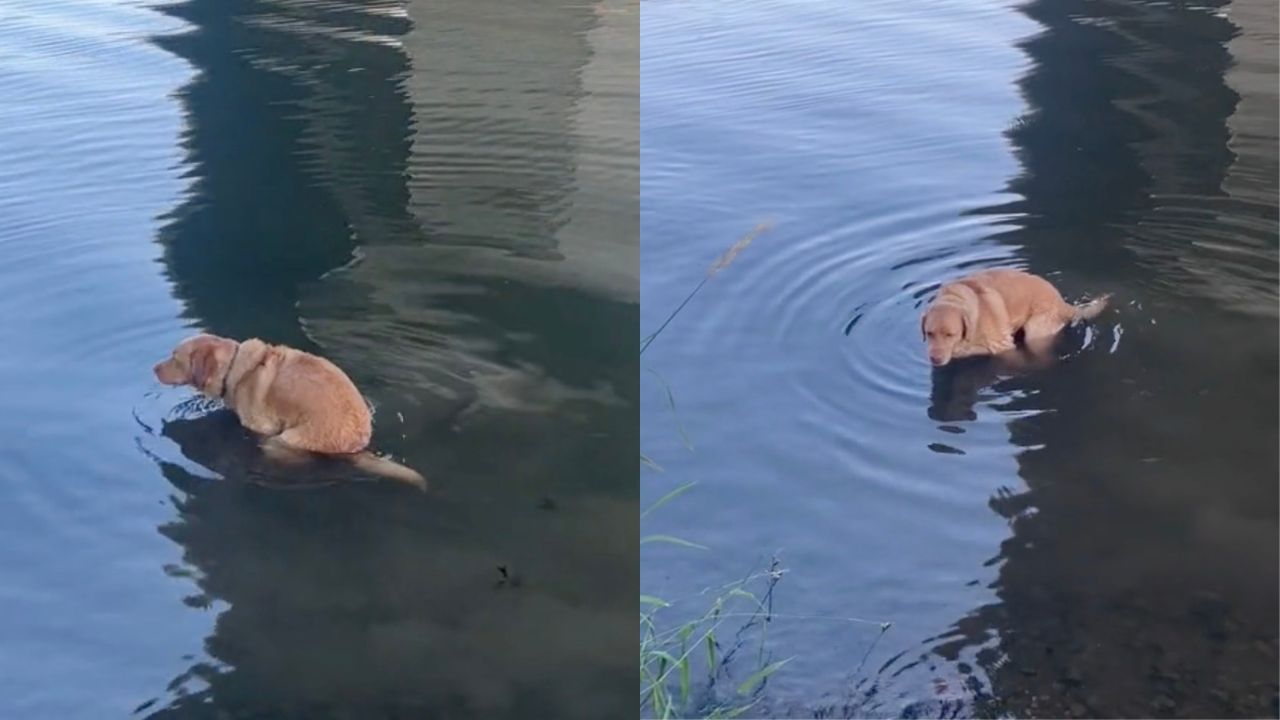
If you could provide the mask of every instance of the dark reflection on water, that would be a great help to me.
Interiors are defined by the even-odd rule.
[[[189,31],[156,39],[159,44],[192,64],[198,75],[180,94],[188,122],[182,140],[195,170],[187,201],[173,210],[161,234],[166,272],[191,316],[212,332],[233,337],[269,336],[303,348],[313,347],[298,327],[296,304],[303,285],[350,261],[357,242],[342,197],[337,168],[378,179],[364,164],[388,166],[404,153],[403,129],[409,120],[409,107],[394,78],[407,69],[407,59],[396,47],[376,42],[377,38],[397,38],[405,33],[406,20],[350,11],[328,11],[319,3],[191,2],[169,6],[166,11],[193,24]],[[357,152],[354,139],[375,139],[379,153]],[[389,131],[377,132],[376,122],[385,122]],[[237,280],[234,290],[227,287],[228,278]],[[373,27],[353,26],[354,18]],[[340,37],[343,29],[356,37]]]
[[[770,681],[761,705],[773,716],[1127,716],[1238,717],[1277,716],[1277,395],[1276,18],[1274,4],[1045,2],[1025,4],[807,6],[751,5],[701,28],[697,12],[655,11],[646,57],[645,183],[645,320],[649,326],[680,299],[680,284],[664,280],[697,257],[710,257],[758,212],[778,216],[776,233],[755,243],[699,302],[699,317],[671,327],[672,342],[645,355],[674,388],[695,453],[682,453],[657,391],[644,393],[646,453],[700,487],[653,519],[654,531],[689,535],[716,548],[714,561],[646,550],[644,577],[672,596],[707,586],[760,553],[782,546],[790,571],[777,590],[768,641],[776,657],[796,658]],[[1019,266],[1049,277],[1069,299],[1113,291],[1113,309],[1095,323],[1065,334],[1050,357],[972,361],[932,372],[921,357],[918,315],[941,281],[978,266]],[[852,616],[896,623],[884,637],[839,630],[829,619]],[[1001,89],[1016,84],[1021,100],[1003,115]],[[1000,44],[1021,51],[1025,65],[1009,64]],[[996,184],[1003,150],[1016,161]]]
[[[5,360],[6,438],[0,460],[5,573],[3,684],[6,717],[147,716],[170,718],[613,717],[633,710],[637,578],[636,417],[637,215],[636,12],[620,4],[191,0],[150,9],[28,7],[16,29],[0,20],[0,38],[31,56],[0,52],[0,90],[5,120],[0,202],[13,221],[0,230],[3,332],[19,349]],[[197,328],[237,338],[255,336],[321,353],[342,365],[375,407],[374,447],[424,472],[432,486],[423,496],[391,483],[356,482],[340,462],[298,471],[269,463],[231,415],[178,389],[157,389],[148,369],[177,340]]]
[[[934,368],[931,372],[930,404],[927,412],[928,418],[941,423],[954,423],[978,420],[975,406],[1006,394],[1027,376],[1039,372],[1050,371],[1056,366],[1068,346],[1079,347],[1081,343],[1077,329],[1068,328],[1053,347],[1032,349],[1021,346],[1002,356],[994,358],[972,358],[953,362],[944,368]],[[949,432],[962,433],[963,429],[952,424],[945,426]]]

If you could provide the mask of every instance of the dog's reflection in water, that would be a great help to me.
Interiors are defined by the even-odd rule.
[[[301,488],[362,480],[373,480],[343,461],[315,455],[302,462],[285,462],[272,458],[263,452],[258,439],[242,426],[234,412],[220,409],[197,417],[165,420],[159,434],[175,443],[187,459],[228,480],[242,481],[283,488]],[[155,458],[174,484],[200,483],[202,479],[159,458]]]
[[[1058,361],[1058,351],[1064,342],[1063,338],[1051,338],[1030,344],[1020,342],[1015,349],[996,356],[967,358],[953,361],[945,366],[932,368],[930,403],[927,413],[931,420],[948,423],[972,421],[978,417],[974,407],[980,402],[995,399],[1001,394],[996,385],[1000,382],[1050,368]]]

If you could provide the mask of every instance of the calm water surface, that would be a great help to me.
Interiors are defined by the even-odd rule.
[[[1275,3],[1075,2],[653,2],[645,4],[642,32],[642,330],[654,331],[728,245],[759,220],[776,223],[711,282],[643,357],[671,388],[677,417],[671,415],[663,382],[644,376],[641,448],[666,470],[642,477],[642,505],[688,480],[700,485],[645,520],[645,532],[675,534],[712,547],[709,552],[646,544],[641,563],[644,592],[688,600],[673,612],[705,610],[697,591],[762,569],[777,551],[788,571],[776,589],[766,644],[774,659],[793,657],[760,696],[760,713],[784,716],[1275,716],[1277,712],[1277,48]],[[1064,336],[1053,367],[1014,377],[987,361],[931,373],[919,337],[919,313],[942,281],[990,265],[1022,267],[1050,277],[1070,299],[1113,291],[1115,308],[1093,326]],[[888,632],[843,618],[893,622]],[[729,667],[743,680],[755,657]]]
[[[603,717],[633,711],[638,534],[636,517],[638,252],[638,13],[625,3],[367,2],[196,0],[166,4],[16,1],[0,9],[0,354],[0,568],[0,716],[18,718]],[[195,329],[292,344],[342,364],[376,408],[374,446],[421,470],[433,484],[427,497],[389,484],[339,482],[290,489],[264,482],[273,471],[227,413],[153,381],[150,366]]]

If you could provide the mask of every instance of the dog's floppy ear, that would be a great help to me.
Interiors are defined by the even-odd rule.
[[[963,308],[961,317],[962,321],[962,332],[961,337],[966,341],[970,339],[970,333],[974,331],[978,322],[979,304],[976,294],[971,298],[967,298]]]
[[[926,332],[926,323],[928,316],[928,312],[927,310],[920,316],[920,329],[922,340],[927,339]]]
[[[961,311],[962,331],[961,336],[965,341],[970,338],[970,334],[976,327],[978,320],[980,301],[978,294],[974,289],[963,283],[958,283],[954,286],[955,292],[962,300],[963,304]]]
[[[191,371],[191,383],[193,387],[203,390],[216,371],[216,346],[212,343],[208,343],[194,349],[190,355]]]

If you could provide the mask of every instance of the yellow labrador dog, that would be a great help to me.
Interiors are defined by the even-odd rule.
[[[166,385],[190,385],[203,394],[221,399],[226,407],[234,411],[246,428],[264,438],[263,449],[278,458],[289,460],[302,459],[307,452],[346,458],[360,469],[425,488],[425,479],[413,470],[367,452],[372,430],[370,410],[354,384],[342,370],[326,359],[290,347],[270,345],[255,338],[241,342],[204,333],[187,339],[176,346],[170,357],[153,367],[156,378]]]
[[[935,366],[942,366],[958,358],[1001,354],[1016,348],[1015,336],[1021,333],[1028,347],[1043,346],[1068,324],[1097,317],[1107,306],[1109,295],[1101,296],[1082,306],[1068,305],[1053,285],[1041,277],[1014,269],[995,269],[976,273],[944,285],[921,319],[921,329],[930,361]]]

